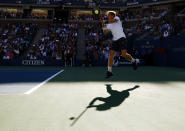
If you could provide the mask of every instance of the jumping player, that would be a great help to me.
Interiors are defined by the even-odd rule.
[[[112,11],[109,11],[107,14],[108,20],[108,24],[105,25],[102,15],[101,17],[101,21],[103,29],[104,34],[107,34],[110,30],[113,36],[113,42],[109,52],[108,65],[108,70],[106,76],[107,79],[113,75],[112,72],[113,59],[114,59],[115,52],[121,52],[122,56],[129,61],[132,62],[133,68],[135,71],[137,68],[137,63],[135,59],[129,54],[128,55],[126,48],[127,50],[126,43],[126,36],[124,32],[123,31],[122,22],[121,22],[119,17],[117,15],[116,17],[116,12]]]

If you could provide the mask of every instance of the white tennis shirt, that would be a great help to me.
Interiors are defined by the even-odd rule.
[[[113,41],[115,41],[123,37],[126,38],[126,36],[124,32],[123,31],[122,22],[121,22],[119,17],[117,16],[116,15],[114,19],[118,20],[119,21],[109,24],[106,25],[106,28],[112,32],[113,37]]]

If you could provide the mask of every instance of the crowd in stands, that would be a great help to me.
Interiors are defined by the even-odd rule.
[[[31,43],[33,38],[34,38],[35,34],[38,29],[38,25],[34,24],[27,24],[20,23],[16,24],[6,24],[6,25],[1,27],[0,30],[0,59],[7,59],[20,58],[24,56],[25,50],[27,50],[29,47]]]
[[[46,19],[47,17],[47,15],[43,15],[38,13],[31,13],[30,15],[26,16],[22,13],[24,12],[9,12],[5,11],[7,12],[1,10],[0,13],[0,18],[4,18],[5,19],[9,18],[18,19],[26,19],[24,18],[29,19]]]
[[[6,26],[0,28],[0,59],[9,59],[18,58],[31,59],[64,60],[66,66],[70,66],[74,65],[76,54],[76,48],[78,33],[77,35],[78,26],[76,23],[60,24],[52,23],[47,26],[43,31],[41,39],[33,44],[33,39],[38,30],[38,25],[34,24],[25,24],[21,23],[19,24],[6,24]],[[154,16],[152,17],[157,17],[166,10],[161,10],[159,11],[153,11],[145,12],[139,11],[136,13],[125,12],[119,16],[123,21],[124,32],[126,33],[127,38],[131,37],[135,35],[138,36],[133,39],[136,40],[144,40],[148,42],[155,40],[165,39],[170,36],[178,35],[185,32],[185,19],[177,17],[174,21],[161,17],[154,19],[145,19],[134,21],[125,21],[131,19],[149,17]],[[100,65],[106,65],[108,59],[111,42],[111,34],[104,36],[100,22],[87,22],[83,25],[85,29],[86,53],[86,60],[84,64],[89,66]],[[131,47],[130,50],[135,57],[143,59],[148,59],[147,55],[151,57],[152,51],[151,49],[144,49],[140,51]],[[93,16],[85,15],[80,16],[71,16],[71,19],[77,19],[89,21],[93,21]],[[115,64],[117,63],[117,59],[121,59],[120,54],[116,54]],[[11,16],[15,17],[14,15]]]
[[[27,53],[27,59],[52,59],[61,60],[59,59],[65,60],[65,65],[71,66],[74,63],[76,50],[77,36],[77,24],[51,24],[44,30],[42,38],[37,42],[32,45],[31,45],[30,49]]]
[[[103,39],[103,35],[104,36],[101,28],[101,24],[99,23],[90,23],[92,24],[88,24],[84,25],[86,32],[85,31],[86,37],[86,62],[85,64],[90,66],[95,65],[103,65],[105,64],[107,59],[108,59],[108,54],[110,43],[108,41],[110,40]]]
[[[39,3],[37,4],[41,3],[45,3],[43,2],[48,3],[54,3],[59,1],[64,2],[94,2],[109,3],[122,2],[126,2],[131,3],[136,2],[147,1],[145,0],[7,0],[8,3],[8,1],[11,2],[15,1],[15,3]],[[150,0],[153,1],[161,1],[159,0]]]
[[[4,19],[9,18],[17,18],[18,19],[23,17],[23,13],[21,12],[16,13],[12,12],[11,13],[2,11],[0,11],[0,18],[6,18]]]
[[[157,17],[161,17],[165,15],[168,11],[168,9],[163,9],[157,10],[149,9],[145,10],[147,9],[143,10],[141,10],[133,11],[125,10],[123,13],[122,12],[120,16],[122,20],[129,21],[127,20],[132,20],[147,19],[145,18],[151,19]]]
[[[39,59],[45,59],[52,60],[50,59],[60,60],[64,60],[66,66],[71,66],[74,64],[76,51],[77,35],[77,24],[64,24],[60,25],[56,24],[51,24],[45,29],[44,30],[42,37],[39,41],[33,43],[33,39],[38,30],[38,26],[34,24],[25,24],[22,23],[18,24],[8,24],[4,27],[0,28],[0,59],[3,60],[20,58],[25,59],[32,59],[30,60]]]
[[[93,15],[87,14],[89,15],[85,14],[83,15],[73,16],[71,15],[69,19],[71,20],[78,21],[82,20],[87,21],[91,21],[95,20]]]

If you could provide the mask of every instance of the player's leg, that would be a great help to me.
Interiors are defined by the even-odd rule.
[[[126,50],[122,50],[121,53],[124,58],[133,63],[135,62],[135,59],[129,54],[128,54]]]
[[[108,65],[108,69],[107,73],[106,78],[108,78],[113,75],[112,72],[112,67],[114,58],[115,52],[114,50],[110,50],[109,52]]]
[[[112,67],[114,59],[115,51],[114,50],[110,50],[109,54],[108,63],[108,71],[112,72]]]
[[[129,54],[127,53],[126,49],[125,49],[121,51],[123,57],[129,61],[132,62],[134,70],[138,69],[137,68],[137,63],[135,59]]]

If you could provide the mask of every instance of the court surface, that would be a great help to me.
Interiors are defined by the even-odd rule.
[[[185,98],[185,69],[181,68],[155,67],[140,67],[138,71],[133,71],[131,67],[119,67],[113,68],[114,76],[108,80],[104,78],[106,69],[105,67],[75,67],[71,68],[49,67],[16,67],[13,69],[10,67],[0,67],[0,87],[6,90],[6,93],[0,93],[0,131],[100,131],[104,130],[109,131],[154,131],[158,130],[163,131],[185,131],[185,106],[184,102]],[[24,94],[29,90],[41,83],[47,81],[38,88],[28,94]],[[16,78],[7,80],[7,74],[15,76]],[[14,85],[7,88],[3,85]],[[18,75],[25,76],[23,77],[17,78]],[[87,108],[91,102],[93,105]],[[16,85],[22,83],[21,87]],[[28,89],[25,87],[32,86]],[[26,77],[26,73],[30,76]]]

